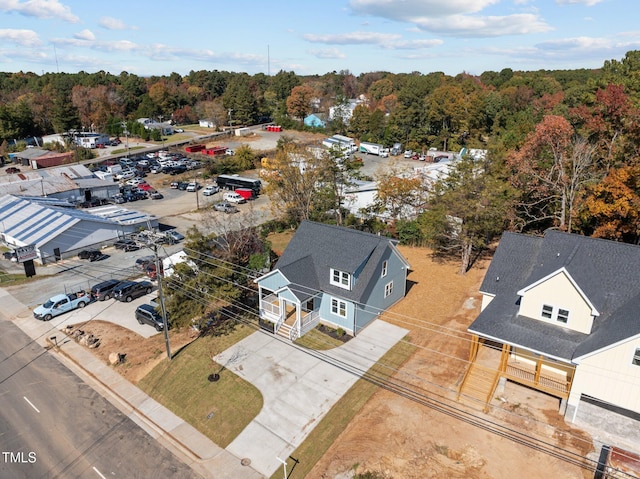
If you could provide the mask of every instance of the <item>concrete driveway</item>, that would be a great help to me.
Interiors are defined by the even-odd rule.
[[[312,430],[349,388],[394,345],[406,335],[408,331],[380,320],[376,320],[345,345],[328,351],[313,351],[301,348],[263,331],[256,332],[214,358],[217,362],[257,387],[263,395],[264,403],[262,410],[256,417],[226,449],[237,457],[250,459],[253,468],[268,477],[282,465],[278,458],[286,459],[304,440]]]
[[[147,303],[157,295],[155,288],[153,292],[136,299],[129,303],[117,301],[113,299],[93,302],[89,304],[82,309],[77,309],[71,312],[55,317],[50,321],[50,325],[60,330],[64,330],[67,325],[72,325],[81,324],[93,320],[101,320],[113,323],[128,329],[136,333],[142,337],[147,338],[160,333],[156,331],[154,327],[145,324],[141,325],[136,321],[134,314],[136,307],[141,304]]]

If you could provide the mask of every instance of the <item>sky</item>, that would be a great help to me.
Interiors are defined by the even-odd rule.
[[[203,70],[274,74],[281,70],[309,75],[348,71],[356,75],[369,72],[420,73],[443,72],[449,76],[464,72],[475,75],[509,68],[516,70],[599,68],[608,60],[621,60],[627,51],[640,49],[640,0],[259,0],[128,0],[0,0],[0,72],[68,73],[105,71],[117,75],[124,71],[141,76],[180,74]]]

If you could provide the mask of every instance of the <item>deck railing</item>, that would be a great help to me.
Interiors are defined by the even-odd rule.
[[[516,363],[508,363],[506,369],[505,376],[512,381],[544,391],[554,396],[567,399],[570,391],[571,381],[555,376],[555,377],[541,373],[537,377],[535,369]]]

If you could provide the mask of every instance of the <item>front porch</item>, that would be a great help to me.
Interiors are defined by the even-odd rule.
[[[520,384],[564,400],[568,399],[575,370],[574,366],[556,361],[541,355],[536,355],[528,351],[520,350],[512,345],[495,343],[477,336],[473,336],[470,351],[469,366],[461,382],[458,392],[458,400],[464,397],[483,403],[485,412],[494,394],[500,378]]]
[[[266,330],[290,340],[294,341],[316,327],[319,324],[320,318],[319,310],[314,308],[314,300],[312,298],[304,303],[290,301],[274,293],[270,293],[263,296],[261,295],[259,303],[259,316],[261,320],[261,327]]]

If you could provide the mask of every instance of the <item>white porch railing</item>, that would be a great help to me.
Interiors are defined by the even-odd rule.
[[[320,318],[319,311],[313,311],[301,317],[300,324],[300,334],[298,334],[298,321],[295,322],[290,332],[290,340],[294,341],[316,327],[319,322]]]
[[[281,309],[279,305],[279,299],[277,295],[272,294],[260,299],[260,317],[267,317],[271,319],[275,319],[279,320],[281,316]]]

